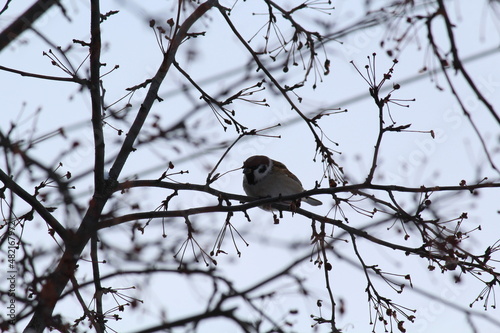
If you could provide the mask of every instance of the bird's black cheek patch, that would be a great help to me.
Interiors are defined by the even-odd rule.
[[[256,181],[255,183],[255,178],[253,172],[251,173],[249,173],[245,175],[248,183],[251,185],[255,185]]]
[[[267,167],[266,165],[263,165],[259,167],[257,171],[260,173],[264,173],[266,171]]]

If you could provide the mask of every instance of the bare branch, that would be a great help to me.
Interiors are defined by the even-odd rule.
[[[81,79],[79,78],[75,75],[72,77],[59,77],[40,74],[32,73],[27,72],[3,66],[0,66],[0,70],[17,74],[21,75],[21,76],[37,78],[45,80],[57,81],[68,82],[73,82],[77,83],[81,85],[87,85],[88,83],[85,79]]]
[[[110,171],[110,179],[117,180],[122,169],[130,153],[134,150],[133,145],[154,103],[158,98],[158,91],[170,67],[173,63],[178,49],[186,37],[191,26],[209,10],[214,6],[217,1],[213,0],[209,0],[197,7],[195,11],[189,16],[179,28],[174,37],[171,41],[167,51],[164,55],[163,60],[159,67],[158,71],[152,79],[149,90],[129,131],[117,157]]]
[[[4,171],[0,169],[0,180],[3,184],[17,195],[33,208],[56,233],[65,241],[69,238],[67,230],[61,224],[35,197],[27,192],[8,175]]]
[[[2,50],[21,35],[25,31],[31,28],[32,24],[38,19],[55,4],[59,4],[59,0],[38,0],[29,8],[13,22],[6,28],[0,33],[0,51]]]

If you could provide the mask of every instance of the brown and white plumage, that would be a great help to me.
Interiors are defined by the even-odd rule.
[[[299,179],[294,174],[290,172],[284,164],[262,155],[256,155],[250,157],[244,162],[243,167],[244,178],[243,179],[243,187],[247,195],[255,197],[272,197],[285,196],[300,193],[305,191]],[[309,197],[301,199],[311,205],[315,206],[323,204],[319,200]]]

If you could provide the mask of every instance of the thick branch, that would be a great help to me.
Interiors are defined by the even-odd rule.
[[[102,126],[102,111],[100,87],[100,69],[101,65],[100,61],[101,47],[100,14],[100,0],[91,0],[91,32],[90,55],[90,89],[92,112],[92,126],[94,141],[94,194],[102,195],[104,191],[104,181],[105,147],[104,136]]]
[[[162,324],[148,328],[143,330],[137,331],[134,333],[151,333],[161,331],[168,330],[172,328],[186,325],[199,322],[205,319],[215,318],[219,317],[223,317],[230,318],[236,320],[234,312],[237,308],[233,308],[228,310],[222,310],[217,308],[211,311],[204,312],[202,313],[174,321]]]
[[[129,214],[105,220],[99,223],[99,229],[107,228],[130,221],[145,219],[172,217],[184,217],[192,215],[214,212],[230,212],[245,211],[251,208],[273,203],[275,207],[285,211],[292,211],[289,205],[281,204],[275,204],[292,196],[287,196],[282,198],[270,198],[255,200],[245,204],[229,206],[224,206],[220,205],[214,206],[206,206],[182,210],[160,211],[152,211]],[[295,208],[293,212],[315,220],[336,226],[352,234],[362,237],[380,245],[393,249],[422,255],[421,248],[412,248],[388,242],[373,236],[362,230],[346,225],[341,221],[316,214],[300,208]]]
[[[364,183],[327,188],[318,188],[291,195],[281,197],[282,201],[296,200],[308,196],[321,194],[354,193],[361,190],[374,190],[413,193],[450,192],[458,192],[463,191],[472,192],[475,190],[483,188],[500,188],[500,183],[490,182],[484,182],[471,185],[443,186],[431,186],[409,187],[394,185],[390,185],[370,184]],[[242,202],[252,201],[251,197],[220,191],[211,187],[206,185],[202,185],[186,183],[176,183],[154,180],[132,180],[119,184],[114,191],[124,191],[132,188],[141,187],[154,187],[175,190],[199,191],[214,195],[219,198],[234,200],[238,200]],[[261,201],[266,204],[268,201]]]
[[[73,276],[77,262],[83,250],[96,230],[97,223],[104,207],[111,193],[96,193],[91,200],[87,211],[76,234],[67,241],[65,251],[53,273],[48,276],[38,296],[38,302],[34,314],[24,332],[41,333],[52,321],[52,312],[69,280]],[[110,180],[116,180],[119,176],[123,167],[133,149],[133,145],[157,96],[159,88],[170,66],[174,60],[178,48],[187,35],[189,28],[217,2],[210,0],[199,6],[185,21],[179,29],[177,34],[173,39],[156,75],[153,79],[147,95],[114,163],[110,171]],[[97,110],[93,104],[93,117],[97,115]],[[104,191],[104,184],[95,184],[99,187]],[[99,65],[99,59],[95,59],[95,66]],[[94,72],[92,79],[97,80]],[[100,125],[100,107],[99,109],[99,127]],[[95,37],[96,31],[90,33]],[[95,18],[91,22],[96,25]],[[96,180],[100,179],[101,176],[96,176]],[[97,122],[92,124],[96,126]]]

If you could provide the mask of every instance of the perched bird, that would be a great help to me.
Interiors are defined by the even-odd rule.
[[[244,162],[243,167],[244,178],[243,179],[243,188],[247,195],[254,197],[272,197],[285,196],[300,193],[305,191],[299,179],[294,174],[290,172],[284,164],[262,155],[256,155],[250,157]],[[301,199],[310,205],[317,206],[323,204],[319,200],[309,197],[305,197]],[[261,207],[267,211],[271,207]]]

